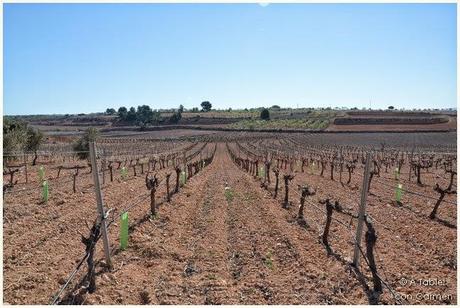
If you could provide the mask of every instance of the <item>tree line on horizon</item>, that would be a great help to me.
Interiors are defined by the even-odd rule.
[[[128,109],[123,106],[116,110],[113,108],[107,108],[105,113],[109,115],[116,115],[119,121],[121,122],[138,125],[138,126],[145,127],[149,125],[157,125],[164,122],[164,119],[161,118],[161,114],[159,110],[153,110],[150,106],[146,105],[141,105],[136,108],[132,107]],[[176,124],[181,120],[184,110],[184,106],[180,105],[178,109],[174,111],[172,115],[167,119],[167,123]],[[212,104],[208,101],[203,101],[201,104],[201,112],[209,112],[212,108]],[[192,112],[197,112],[199,111],[197,107],[192,109]]]

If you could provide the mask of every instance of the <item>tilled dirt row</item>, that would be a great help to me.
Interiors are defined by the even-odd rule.
[[[258,304],[368,303],[365,292],[353,274],[347,271],[347,266],[328,256],[318,240],[316,233],[300,228],[297,224],[286,219],[286,213],[246,174],[233,165],[223,144],[219,144],[214,162],[198,176],[192,179],[184,188],[181,194],[174,196],[171,203],[161,205],[157,217],[139,224],[130,234],[129,248],[113,256],[115,271],[99,275],[97,281],[98,290],[86,298],[86,303],[153,304]],[[229,187],[232,193],[225,195],[225,187]]]
[[[96,207],[91,174],[82,174],[79,179],[80,184],[79,191],[73,194],[71,185],[62,183],[58,179],[51,192],[51,197],[47,204],[42,204],[39,199],[38,189],[29,195],[25,194],[19,197],[12,195],[6,195],[4,209],[4,294],[5,302],[17,304],[48,304],[55,293],[74,269],[85,253],[79,232],[86,236],[89,234],[85,221],[91,226],[96,216]],[[130,210],[130,214],[134,218],[131,222],[134,228],[136,223],[141,223],[149,212],[149,193],[145,186],[145,174],[139,174],[135,178],[130,171],[128,178],[123,181],[116,179],[112,182],[108,181],[103,187],[103,195],[106,208],[113,209],[112,215],[119,215],[122,209],[137,201],[142,201],[137,207]],[[171,191],[175,184],[175,173],[172,166],[156,172],[161,182],[157,192],[157,203],[162,203],[166,194],[166,190],[164,178],[166,173],[172,173],[170,183]],[[112,246],[114,252],[118,244],[119,229],[115,223],[109,230],[109,238]],[[97,246],[97,257],[101,256],[102,240]],[[84,274],[85,270],[81,270],[79,274]]]
[[[381,276],[397,294],[398,299],[405,298],[410,303],[440,304],[456,302],[456,228],[448,226],[438,220],[431,220],[423,213],[417,212],[414,207],[427,209],[427,201],[419,198],[411,198],[407,196],[404,206],[398,206],[391,203],[391,194],[385,193],[385,188],[375,184],[368,200],[367,211],[372,217],[378,238],[375,251],[377,267]],[[326,171],[324,177],[307,172],[303,173],[296,173],[295,177],[290,183],[290,200],[292,204],[286,212],[286,220],[293,220],[297,214],[300,196],[298,192],[298,185],[307,185],[316,189],[316,195],[307,198],[304,213],[309,230],[321,234],[325,219],[325,207],[317,201],[329,198],[334,201],[339,200],[341,205],[346,208],[350,208],[353,213],[358,213],[359,190],[329,179]],[[332,249],[339,255],[342,260],[351,261],[353,253],[353,235],[356,231],[356,220],[334,211],[333,217],[343,222],[343,225],[333,219],[330,234],[330,241]],[[456,220],[456,209],[448,204],[443,207],[442,215],[450,216],[450,220]],[[281,170],[278,197],[278,207],[284,196],[284,182],[282,176],[286,170]],[[395,303],[395,296],[386,290],[380,300],[389,303]],[[361,269],[366,275],[371,287],[371,276],[364,261],[361,261]],[[441,285],[426,285],[420,284],[420,280],[427,284],[429,280],[443,281]],[[272,197],[274,193],[274,177],[267,193]],[[405,280],[418,282],[411,285],[404,283]],[[255,183],[260,183],[260,179],[253,179]]]
[[[287,210],[281,208],[282,188],[276,201],[268,191],[260,187],[260,182],[234,165],[229,156],[224,144],[219,144],[213,163],[191,179],[169,203],[159,198],[157,217],[149,216],[149,198],[129,211],[130,235],[128,248],[121,252],[118,247],[119,223],[117,218],[109,230],[114,270],[107,272],[97,265],[96,292],[75,299],[75,303],[96,304],[369,304],[366,288],[371,285],[369,273],[365,272],[367,281],[361,283],[349,265],[353,245],[349,231],[355,229],[355,224],[345,230],[334,222],[331,227],[331,245],[336,255],[328,255],[319,239],[324,223],[324,214],[306,205],[305,214],[307,225],[300,225],[296,219],[298,196],[291,192],[292,206]],[[82,216],[95,217],[95,207],[89,215],[88,204],[95,205],[92,193],[70,197],[64,192],[60,196],[66,199],[64,206],[53,200],[47,212],[38,206],[32,206],[33,215],[24,216],[8,211],[6,216],[10,221],[5,230],[10,233],[5,245],[5,301],[12,303],[47,303],[83,254],[83,247],[74,228],[67,226],[82,223]],[[383,226],[376,225],[379,238],[377,261],[380,273],[399,291],[408,291],[398,284],[401,274],[416,278],[419,271],[423,277],[437,277],[433,272],[455,280],[455,273],[443,258],[456,254],[455,243],[437,247],[426,234],[413,237],[410,232],[415,224],[431,237],[438,233],[455,239],[455,234],[446,231],[445,226],[433,223],[424,224],[421,218],[401,209],[382,207],[378,198],[371,195],[369,211]],[[136,197],[147,193],[143,177],[111,184],[104,194],[107,206],[120,210],[137,201]],[[291,186],[313,181],[320,188],[312,203],[332,192],[351,199],[349,192],[338,183],[316,176],[305,175],[297,175]],[[394,303],[387,291],[381,299],[383,303]],[[101,240],[97,247],[97,260],[103,259]],[[165,196],[165,184],[161,183],[157,196]],[[455,291],[455,286],[449,285],[439,290],[445,292]],[[173,171],[170,187],[174,187],[175,176]],[[388,212],[394,218],[387,222]],[[347,222],[346,216],[335,216]],[[56,228],[62,228],[62,232],[56,233]],[[88,234],[83,227],[80,232]],[[78,201],[85,205],[79,208]],[[21,211],[16,205],[13,210]]]

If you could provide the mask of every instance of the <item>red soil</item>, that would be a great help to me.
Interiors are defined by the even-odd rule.
[[[372,286],[371,277],[363,260],[360,267],[365,281],[360,281],[347,262],[351,260],[353,249],[351,233],[356,228],[354,223],[349,231],[336,223],[332,225],[330,242],[336,256],[329,255],[318,239],[324,223],[324,214],[307,204],[305,211],[307,227],[301,227],[295,219],[299,195],[291,193],[292,206],[287,210],[280,208],[281,190],[277,201],[273,199],[271,193],[260,187],[260,182],[240,169],[231,161],[224,144],[218,144],[216,156],[212,164],[192,178],[169,203],[164,201],[165,185],[161,184],[157,193],[159,205],[157,218],[149,217],[149,199],[129,211],[131,231],[128,248],[123,252],[118,249],[119,224],[117,219],[109,230],[114,271],[105,273],[100,262],[97,268],[96,293],[84,295],[84,304],[369,304],[365,286]],[[91,223],[96,216],[95,200],[89,175],[81,179],[79,189],[88,188],[88,192],[71,193],[71,184],[61,181],[52,192],[50,202],[40,205],[39,190],[34,190],[29,194],[6,195],[4,202],[4,301],[13,304],[47,304],[85,253],[77,230],[86,235],[85,220]],[[412,295],[430,293],[453,294],[452,304],[456,304],[456,230],[426,218],[432,203],[407,196],[403,201],[403,207],[397,208],[391,204],[393,192],[373,184],[369,201],[368,211],[379,223],[375,225],[378,237],[376,260],[380,275],[398,292]],[[328,196],[353,202],[345,205],[356,210],[360,183],[359,176],[355,176],[349,187],[316,175],[297,173],[291,187],[301,184],[314,184],[318,192],[310,201],[319,206],[317,200]],[[123,182],[119,180],[104,185],[103,191],[106,207],[120,210],[136,201],[136,196],[147,195],[143,174]],[[438,278],[447,280],[446,286],[431,287],[400,285],[401,278],[414,279]],[[456,207],[447,205],[440,208],[440,217],[451,223],[456,222]],[[380,298],[380,303],[395,303],[393,296],[386,290]],[[435,196],[430,187],[418,188],[407,182],[408,187]],[[443,301],[413,299],[409,303],[437,304]],[[97,247],[97,260],[103,260],[101,240]],[[234,192],[228,201],[224,192],[227,185]],[[75,278],[76,283],[83,277],[85,268]],[[346,216],[337,215],[336,218],[346,221]],[[166,170],[158,173],[163,179]],[[170,182],[175,182],[174,173]]]

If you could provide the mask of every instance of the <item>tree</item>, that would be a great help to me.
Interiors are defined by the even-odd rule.
[[[4,116],[3,127],[3,150],[5,153],[18,151],[23,147],[26,141],[25,124],[24,122],[13,119]]]
[[[137,106],[137,111],[135,116],[137,123],[141,126],[145,126],[153,121],[153,110],[147,105]]]
[[[202,110],[205,112],[209,112],[211,110],[212,106],[212,104],[208,101],[203,101],[201,104]]]
[[[199,112],[199,111],[198,107],[193,107],[191,111],[195,113],[198,112]]]
[[[18,152],[23,150],[27,142],[27,125],[25,122],[12,119],[8,117],[4,117],[3,126],[3,149],[4,153],[13,153]],[[15,155],[10,154],[6,157],[4,157],[4,163],[9,160],[15,159]]]
[[[131,107],[127,113],[126,120],[126,121],[131,122],[137,121],[136,120],[136,109],[133,107]]]
[[[116,110],[113,108],[107,108],[106,110],[106,114],[108,115],[112,115],[116,114]]]
[[[77,140],[73,147],[74,151],[78,152],[77,153],[77,156],[81,159],[87,159],[89,156],[89,142],[92,141],[96,141],[96,140],[99,136],[99,131],[95,128],[91,127],[86,130],[84,134],[81,138]]]
[[[174,112],[169,119],[169,122],[175,124],[176,124],[180,121],[181,117],[181,114],[177,112]]]
[[[120,107],[118,110],[118,116],[122,121],[126,120],[127,116],[127,108],[125,107]]]
[[[183,107],[181,104],[177,112],[175,112],[171,115],[170,120],[169,118],[170,123],[174,123],[175,124],[177,123],[181,120],[182,116]]]
[[[43,133],[40,130],[32,128],[33,127],[28,127],[27,132],[27,140],[25,150],[34,152],[34,158],[32,164],[34,166],[36,165],[36,161],[38,157],[38,156],[37,152],[39,148],[43,141],[44,137]]]
[[[388,109],[390,110],[394,110],[394,106],[389,106]]]
[[[16,120],[5,117],[3,125],[3,148],[5,153],[10,153],[22,151],[30,151],[34,152],[35,156],[33,160],[33,165],[37,164],[36,163],[37,157],[37,152],[44,139],[44,135],[40,130],[29,127],[26,122]],[[15,159],[17,155],[10,155],[7,157],[5,157],[5,161]]]
[[[264,108],[263,108],[260,114],[260,118],[263,120],[270,120],[270,114],[268,109]]]
[[[161,121],[161,115],[159,111],[155,110],[156,111],[153,111],[152,119],[151,123],[155,125],[158,125]]]

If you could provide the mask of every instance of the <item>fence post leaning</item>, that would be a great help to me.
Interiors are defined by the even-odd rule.
[[[93,173],[93,178],[98,211],[99,216],[98,218],[101,223],[102,235],[104,247],[105,260],[109,269],[112,269],[112,265],[110,256],[109,243],[107,232],[107,227],[105,218],[105,213],[103,205],[103,201],[99,178],[99,170],[97,167],[96,155],[95,150],[95,142],[90,140],[89,145],[90,153],[90,157]]]
[[[356,236],[355,240],[354,253],[353,261],[352,265],[357,269],[359,265],[359,261],[360,247],[362,235],[363,225],[365,217],[365,211],[367,198],[368,190],[369,179],[371,155],[369,151],[366,155],[366,159],[365,166],[363,181],[361,193],[361,200],[359,210],[358,222]]]

